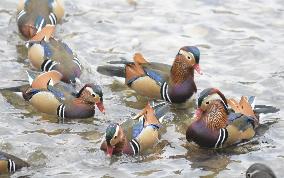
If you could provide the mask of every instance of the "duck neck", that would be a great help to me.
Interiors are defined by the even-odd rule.
[[[213,100],[208,107],[207,111],[204,112],[201,116],[206,123],[208,128],[215,130],[217,130],[226,127],[227,123],[227,116],[228,118],[226,107],[225,109],[224,105],[221,100]]]
[[[123,135],[121,139],[115,146],[116,153],[117,152],[119,153],[122,152],[127,142],[127,139],[123,131]]]
[[[74,101],[74,103],[79,104],[85,104],[86,105],[95,106],[93,102],[88,101],[81,97],[77,98],[75,98]]]
[[[189,61],[180,55],[177,55],[172,66],[171,71],[170,80],[170,84],[180,84],[187,80],[187,79],[192,78],[193,80],[194,76],[194,70]]]
[[[81,91],[77,94],[77,95],[75,99],[75,103],[76,101],[79,105],[80,104],[95,105],[95,103],[91,98],[93,97],[89,95],[91,94],[88,94],[88,92],[84,90]]]

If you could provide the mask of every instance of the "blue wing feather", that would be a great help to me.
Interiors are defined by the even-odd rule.
[[[142,119],[140,120],[135,124],[134,124],[132,132],[132,138],[136,138],[142,131],[144,127],[144,120]]]
[[[48,44],[49,43],[47,43],[43,40],[42,39],[41,45],[43,46],[44,50],[44,55],[45,57],[49,57],[49,59],[52,55],[52,52]]]
[[[73,54],[73,51],[71,49],[66,43],[62,42],[63,45],[66,50],[69,54]]]
[[[233,120],[230,121],[230,124],[234,125],[236,127],[240,130],[244,131],[248,129],[249,127],[253,127],[254,129],[255,125],[254,123],[255,121],[252,117],[243,115],[241,113],[240,116],[239,113],[238,113],[234,115],[238,117],[234,117]]]
[[[146,74],[147,75],[154,80],[160,85],[162,85],[165,81],[163,77],[158,73],[150,69],[144,68],[144,70]]]
[[[63,93],[59,91],[54,87],[50,85],[46,88],[52,93],[53,93],[54,96],[61,99],[62,100],[64,100],[64,93]]]
[[[235,113],[231,112],[228,116],[228,120],[230,124],[231,123],[235,120],[241,117],[243,115],[240,113]]]

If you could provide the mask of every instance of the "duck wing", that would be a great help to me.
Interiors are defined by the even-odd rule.
[[[53,86],[52,85],[48,85],[47,89],[61,102],[66,103],[70,101],[75,99],[77,96],[77,92],[75,88],[71,85],[63,82],[59,82]]]
[[[149,63],[141,65],[146,75],[153,79],[154,80],[161,86],[164,82],[168,82],[169,80],[171,66],[166,64],[159,63],[153,62],[154,63]]]

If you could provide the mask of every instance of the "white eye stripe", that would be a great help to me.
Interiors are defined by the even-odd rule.
[[[221,97],[219,97],[221,96],[216,93],[212,94],[214,95],[210,95],[204,98],[204,101],[203,99],[202,104],[206,104],[206,102],[209,102],[213,100],[220,100],[223,104],[226,109],[228,109],[227,105],[225,103]]]
[[[94,93],[93,89],[89,87],[86,87],[86,90],[90,92],[91,95],[94,95],[92,94],[96,95],[98,94]]]
[[[112,140],[118,136],[119,129],[119,125],[117,125],[115,129],[116,129],[114,134],[110,142],[111,143],[114,141]]]
[[[193,53],[180,49],[178,53],[178,54],[183,55],[187,57],[190,57],[190,59],[195,59]]]
[[[114,136],[115,137],[119,136],[118,135],[119,130],[119,126],[117,124],[116,129]]]
[[[218,99],[219,100],[223,101],[221,97],[217,94],[215,92],[215,94],[207,96],[208,97],[205,97],[202,103],[205,103],[209,101],[216,100]]]

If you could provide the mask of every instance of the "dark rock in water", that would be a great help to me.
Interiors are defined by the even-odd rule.
[[[263,164],[259,163],[254,163],[256,164],[251,165],[248,169],[246,173],[246,178],[276,178],[276,177],[272,170],[267,166]]]

